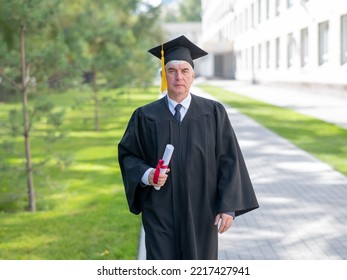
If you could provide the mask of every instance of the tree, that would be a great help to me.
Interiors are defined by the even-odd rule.
[[[132,86],[146,84],[153,79],[156,67],[150,55],[145,51],[161,38],[160,25],[156,25],[158,18],[158,9],[150,6],[145,6],[138,0],[105,0],[101,1],[85,0],[20,0],[0,1],[0,77],[2,81],[0,85],[0,94],[21,93],[23,113],[23,128],[29,207],[29,211],[36,212],[35,192],[30,143],[31,115],[33,111],[28,98],[28,92],[33,97],[51,88],[62,88],[80,84],[82,77],[82,72],[87,72],[91,78],[92,83],[95,117],[95,129],[99,131],[99,88],[112,88],[127,85]]]
[[[164,21],[169,22],[200,22],[201,20],[201,0],[180,0],[178,1],[173,3],[163,4],[163,10],[165,10],[165,12]]]
[[[83,38],[84,48],[82,61],[84,61],[85,66],[85,70],[89,75],[93,93],[95,130],[98,131],[100,127],[99,118],[99,88],[110,88],[128,85],[132,86],[152,79],[154,71],[149,71],[153,66],[153,64],[146,54],[146,50],[160,33],[154,24],[157,19],[157,9],[153,7],[147,7],[146,12],[140,12],[139,7],[140,1],[112,0],[98,1],[84,0],[85,9],[75,17],[78,23],[75,27],[79,29],[78,35]]]
[[[29,210],[35,213],[36,209],[35,188],[34,183],[30,141],[30,127],[31,129],[28,99],[28,92],[35,90],[40,81],[45,80],[56,71],[54,64],[65,59],[65,55],[63,45],[60,40],[56,40],[58,34],[55,19],[59,2],[54,0],[52,1],[34,0],[28,1],[22,0],[0,1],[0,34],[7,45],[7,49],[0,54],[2,63],[0,66],[1,74],[16,91],[20,91],[22,98],[23,131],[25,151],[25,161],[27,180]],[[51,42],[62,47],[60,53],[52,54],[51,49],[46,46]],[[55,41],[43,40],[35,40],[45,35]],[[27,33],[30,39],[29,44],[26,44]],[[47,18],[51,19],[51,24],[46,24]],[[19,44],[19,49],[15,46]]]
[[[201,21],[201,0],[186,0],[181,2],[179,10],[180,10],[180,21],[193,21],[191,22],[197,21],[197,22]]]

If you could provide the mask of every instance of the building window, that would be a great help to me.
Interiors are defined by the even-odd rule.
[[[275,8],[275,14],[277,17],[280,13],[280,0],[276,0],[275,3],[276,7]]]
[[[237,16],[235,17],[234,18],[233,22],[231,26],[232,26],[233,33],[233,37],[236,37],[238,33],[237,32]]]
[[[269,0],[266,0],[266,19],[269,19],[270,15],[270,9]]]
[[[262,46],[260,43],[258,46],[258,67],[259,69],[262,67],[261,63],[262,65]]]
[[[275,53],[276,61],[276,68],[279,68],[280,66],[280,38],[276,38],[276,55]]]
[[[309,50],[308,45],[308,28],[306,28],[301,30],[301,49],[300,47],[301,53],[301,67],[305,67],[308,63]]]
[[[239,25],[239,17],[238,14],[235,18],[235,27],[234,25],[236,35],[239,35],[240,34]]]
[[[251,66],[252,72],[254,69],[254,65],[255,67],[254,63],[255,65],[254,60],[254,46],[252,46],[251,49]]]
[[[254,18],[255,14],[254,13],[254,3],[252,3],[251,8],[251,25],[253,29],[254,27],[254,21],[255,23]]]
[[[347,64],[347,15],[343,15],[341,18],[341,64]]]
[[[248,69],[249,68],[248,61],[248,49],[246,49],[245,52],[245,67],[243,68]]]
[[[270,66],[270,43],[268,40],[266,43],[266,68],[269,68]]]
[[[239,50],[237,53],[237,64],[239,67],[239,69],[243,69],[244,67],[244,57],[243,52],[245,51]]]
[[[258,0],[258,23],[262,22],[261,21],[261,0]]]
[[[245,29],[247,32],[248,28],[248,10],[246,7],[245,12]]]
[[[318,29],[319,35],[319,65],[323,65],[327,63],[329,60],[328,38],[329,32],[329,22],[327,21],[319,24],[319,31]]]
[[[293,67],[294,63],[294,47],[295,47],[293,35],[292,33],[291,33],[287,35],[287,66],[288,68]]]
[[[292,7],[293,3],[293,1],[291,0],[287,0],[287,7],[288,9]]]

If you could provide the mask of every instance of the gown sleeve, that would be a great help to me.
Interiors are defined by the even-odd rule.
[[[141,112],[138,108],[133,114],[129,122],[125,132],[121,140],[118,145],[118,159],[120,167],[128,203],[130,211],[135,214],[140,214],[142,207],[142,202],[149,188],[141,186],[141,179],[144,173],[151,167],[145,161],[145,154],[142,142],[142,130],[143,122],[140,117]]]
[[[217,203],[217,213],[224,213],[234,211],[236,216],[246,213],[259,207],[248,171],[237,139],[226,111],[221,104],[217,103],[215,110],[216,124],[217,128],[216,133],[216,155],[218,174],[217,182],[218,186]]]

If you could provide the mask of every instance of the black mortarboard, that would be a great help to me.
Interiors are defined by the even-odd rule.
[[[164,56],[165,64],[173,60],[183,60],[189,62],[194,69],[193,60],[203,56],[207,55],[207,52],[206,52],[197,46],[185,37],[185,36],[181,36],[176,38],[163,44],[153,48],[148,51],[149,52],[160,59],[161,59],[161,54],[162,48],[164,52]]]
[[[149,52],[161,60],[162,66],[162,79],[161,92],[164,92],[167,88],[167,82],[164,67],[167,62],[174,60],[181,60],[186,61],[194,68],[193,60],[203,56],[207,55],[207,52],[206,52],[197,46],[185,37],[185,36],[181,36],[176,38],[163,44],[153,48],[147,51]]]

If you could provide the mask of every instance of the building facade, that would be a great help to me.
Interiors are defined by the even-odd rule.
[[[347,87],[347,1],[335,0],[220,0],[213,1],[202,0],[202,46],[210,50],[213,58],[206,64],[205,75],[221,77],[233,76],[235,79],[256,82],[293,82],[303,84],[323,84]],[[217,68],[222,68],[226,71],[231,71],[230,75],[216,73]],[[218,60],[222,55],[224,64],[218,66]],[[230,61],[225,57],[234,57]],[[234,63],[227,67],[227,63]]]

